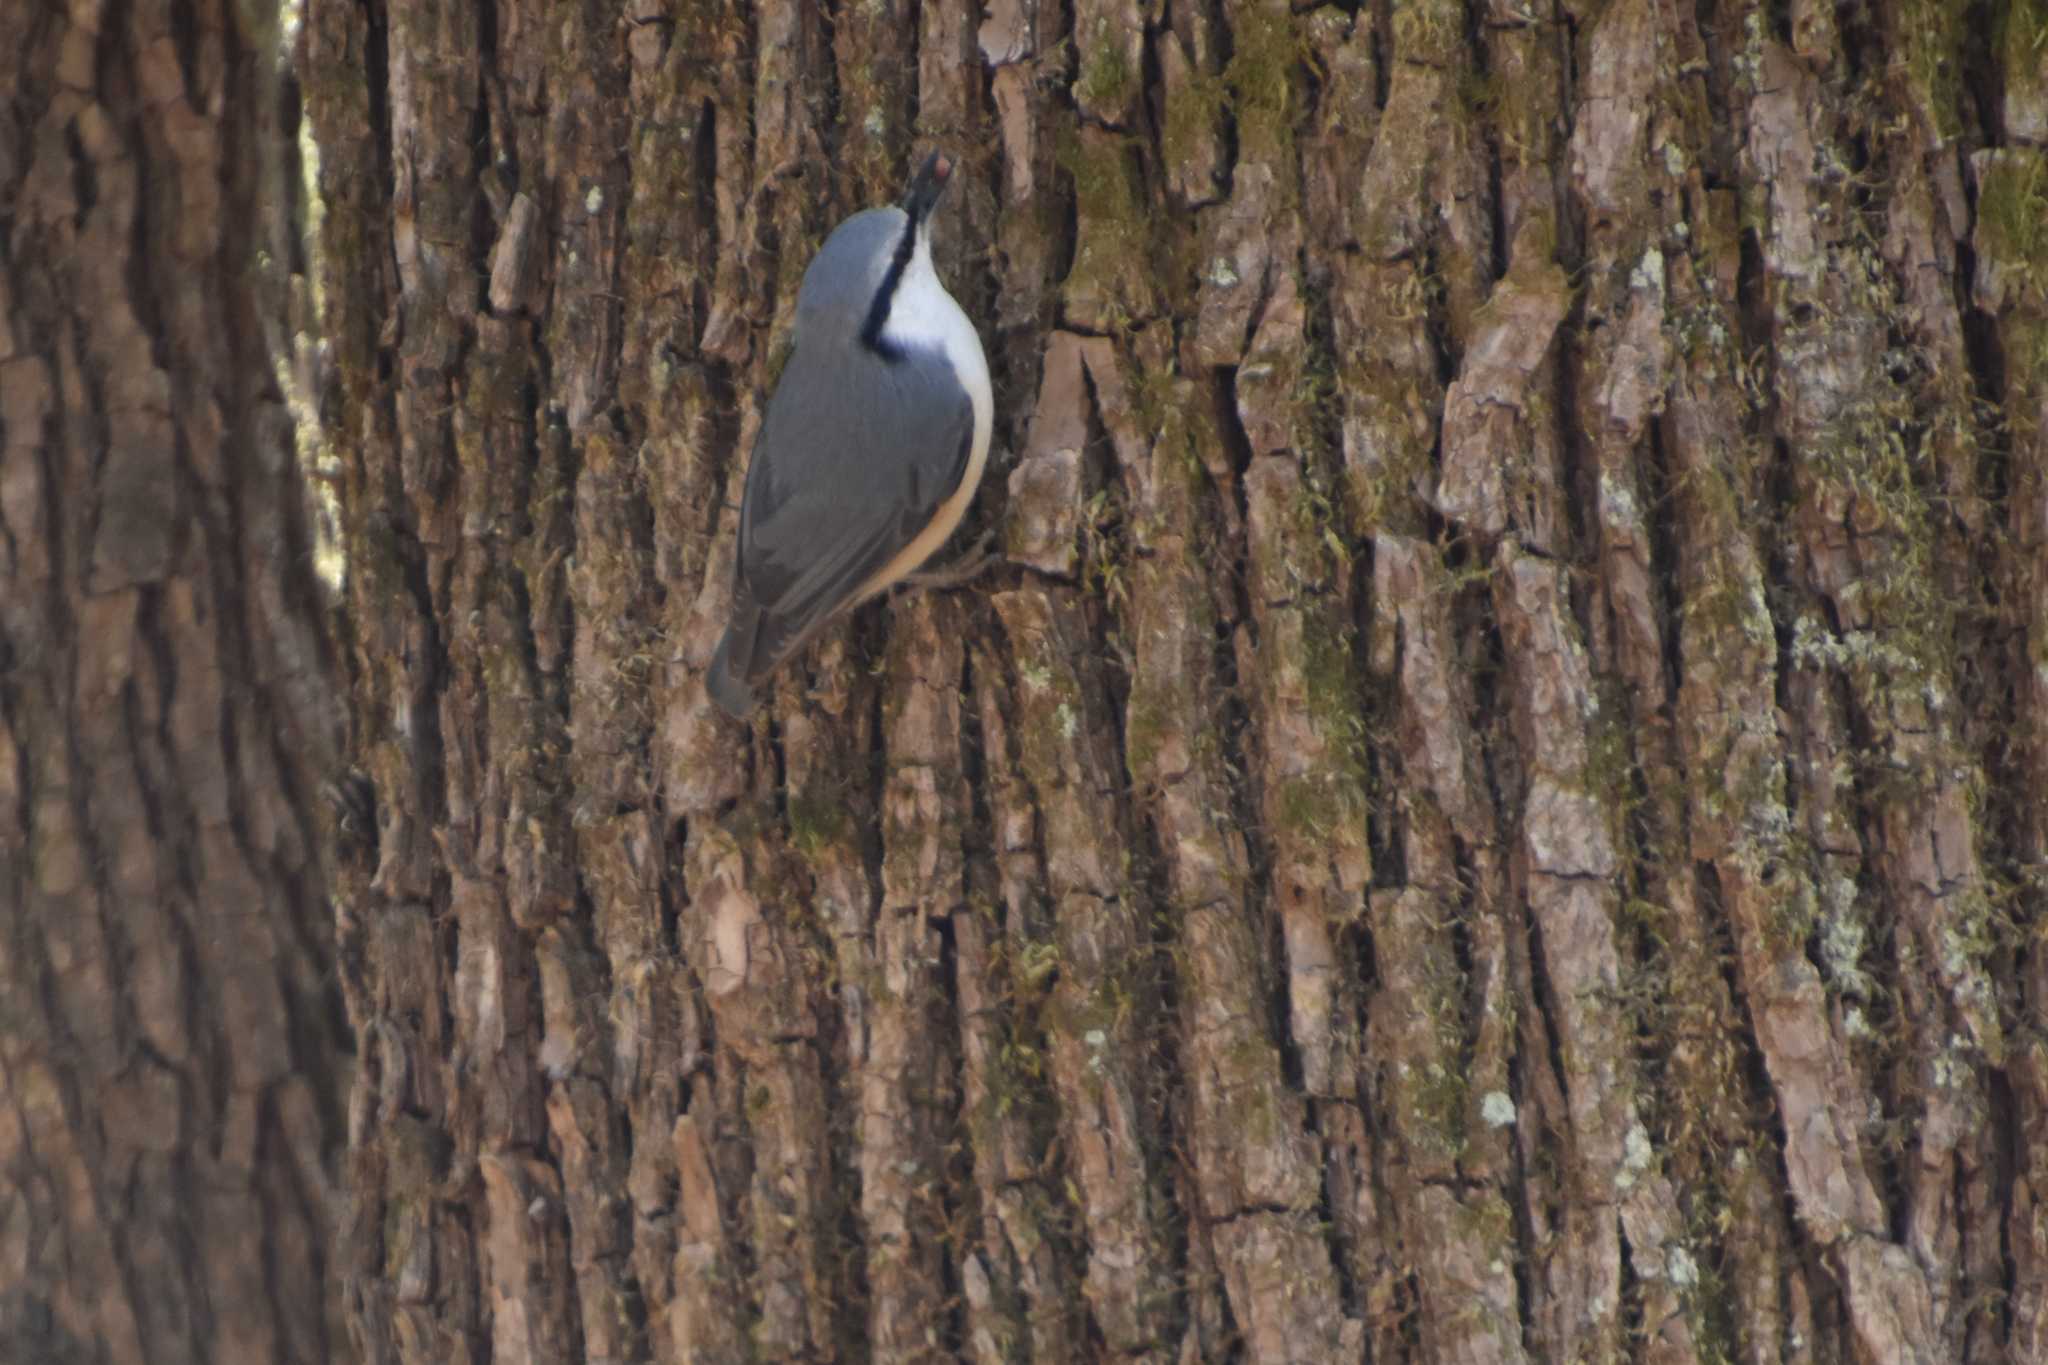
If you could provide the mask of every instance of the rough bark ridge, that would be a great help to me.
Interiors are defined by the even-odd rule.
[[[341,888],[344,973],[362,1056],[351,1112],[347,1300],[366,1360],[646,1359],[1987,1361],[2048,1355],[2048,968],[2037,946],[2048,884],[2048,14],[2040,0],[1286,4],[1286,0],[853,2],[312,0],[302,67],[321,148],[331,439],[345,453],[358,749],[379,816]],[[751,730],[723,721],[699,681],[720,627],[737,494],[804,264],[839,217],[894,195],[914,151],[936,143],[960,158],[939,231],[943,272],[985,330],[999,399],[994,471],[967,531],[995,528],[1010,565],[974,589],[872,608],[785,672]]]
[[[283,55],[273,14],[211,1],[116,4],[0,6],[0,62],[9,67],[0,130],[0,999],[0,1357],[11,1361],[220,1362],[326,1361],[344,1347],[327,1289],[348,1038],[334,975],[332,921],[316,853],[323,836],[319,786],[342,747],[324,604],[315,585],[291,420],[274,367],[292,309],[287,278],[299,269],[297,106],[277,74]]]

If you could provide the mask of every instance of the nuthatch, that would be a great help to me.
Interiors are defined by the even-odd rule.
[[[807,269],[799,291],[791,352],[768,404],[754,449],[741,506],[730,622],[708,672],[710,697],[737,718],[754,709],[754,687],[837,616],[888,588],[922,565],[955,531],[982,478],[992,430],[992,389],[977,331],[935,274],[930,251],[931,215],[953,171],[949,158],[934,152],[914,177],[900,205],[860,211],[833,231]]]

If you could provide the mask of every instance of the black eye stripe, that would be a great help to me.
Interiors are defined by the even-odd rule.
[[[901,277],[914,253],[919,222],[906,213],[904,230],[896,245],[891,261],[873,300],[860,334],[861,344],[888,362],[900,361],[903,356],[902,348],[884,340],[882,334]]]

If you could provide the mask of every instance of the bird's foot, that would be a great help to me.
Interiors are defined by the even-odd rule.
[[[906,589],[946,590],[962,586],[982,574],[1001,558],[990,551],[993,533],[989,531],[983,533],[969,550],[946,567],[907,574],[897,586]]]

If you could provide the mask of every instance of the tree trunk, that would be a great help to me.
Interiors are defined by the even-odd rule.
[[[341,746],[341,713],[290,418],[273,359],[289,335],[289,275],[301,270],[296,101],[278,78],[281,37],[259,6],[192,2],[0,6],[0,235],[0,1358],[12,1362],[186,1362],[243,1365],[330,1360],[344,1340],[327,1288],[348,1032],[333,972],[332,915],[318,858],[325,815],[318,789]]]
[[[988,2],[311,0],[301,64],[321,155],[328,437],[343,455],[356,747],[378,814],[340,873],[340,955],[358,1043],[342,1275],[365,1360],[1973,1361],[2048,1359],[2048,802],[2048,14],[2040,0],[1291,6],[1282,0]],[[976,585],[868,607],[783,671],[751,727],[724,720],[701,683],[726,608],[738,494],[805,264],[839,218],[895,194],[928,145],[960,162],[938,226],[942,272],[983,332],[998,392],[997,452],[964,536],[992,528],[1007,562]]]

